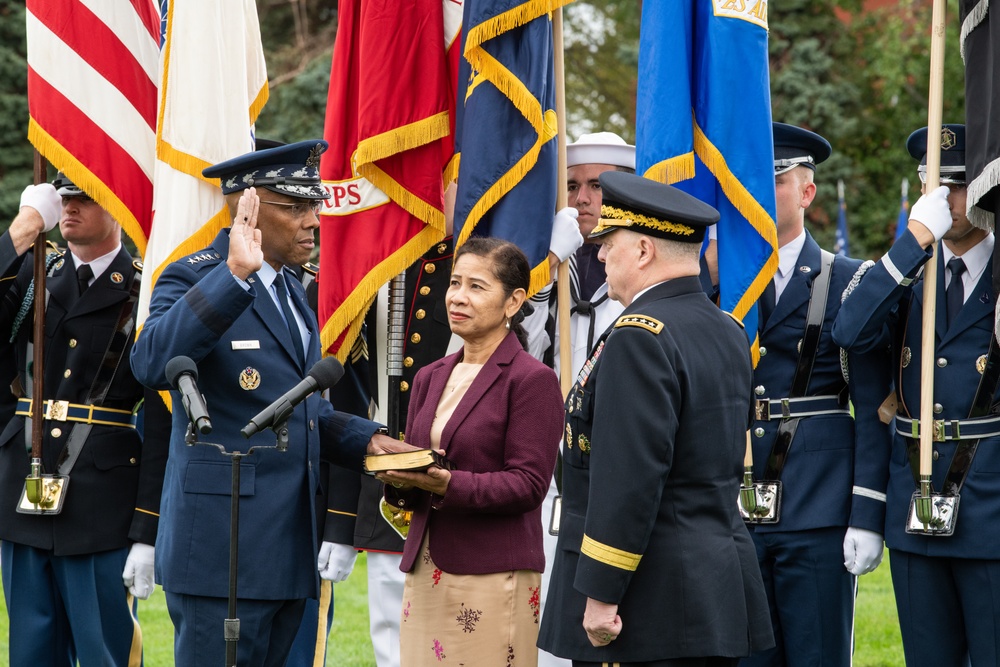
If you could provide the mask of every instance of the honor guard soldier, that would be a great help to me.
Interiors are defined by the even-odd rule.
[[[755,421],[751,434],[754,484],[759,502],[753,513],[741,504],[752,534],[768,596],[777,646],[740,662],[755,667],[851,664],[856,576],[875,570],[883,555],[885,464],[880,454],[889,446],[890,430],[878,419],[878,409],[889,388],[880,352],[850,356],[848,383],[843,376],[840,347],[833,342],[832,331],[843,293],[862,262],[822,250],[804,227],[805,211],[815,198],[815,167],[831,155],[830,143],[814,132],[781,123],[773,123],[779,268],[760,299],[760,360],[754,372]],[[851,416],[847,397],[853,401],[855,418]]]
[[[305,302],[302,285],[287,267],[303,264],[313,252],[318,206],[328,197],[321,184],[317,166],[326,142],[307,141],[244,155],[205,169],[206,178],[219,178],[233,219],[232,227],[221,231],[210,247],[171,263],[161,274],[151,297],[150,312],[132,355],[132,367],[144,383],[159,390],[170,388],[164,372],[167,361],[184,354],[199,364],[200,383],[214,426],[210,439],[231,451],[274,445],[275,435],[264,431],[246,439],[239,432],[251,418],[300,381],[320,357],[318,324]],[[306,598],[317,598],[319,586],[315,499],[320,481],[320,455],[360,472],[363,454],[398,449],[401,443],[378,433],[378,424],[336,411],[315,392],[295,407],[287,422],[290,445],[286,451],[259,450],[241,463],[238,606],[242,628],[237,655],[239,665],[283,665],[301,619]],[[227,617],[228,569],[229,537],[224,527],[230,525],[231,463],[213,447],[185,445],[188,422],[182,410],[176,410],[164,490],[162,523],[158,538],[157,578],[163,585],[175,632],[176,664],[221,664],[225,658],[224,621]]]
[[[926,127],[912,133],[907,142],[908,152],[921,163],[918,170],[922,182],[926,177],[926,150],[929,141],[940,142],[940,188],[925,194],[912,206],[907,230],[886,254],[867,271],[842,307],[834,329],[835,340],[846,348],[862,350],[891,347],[896,388],[895,405],[895,436],[887,460],[889,476],[885,533],[906,661],[909,667],[952,667],[1000,664],[1000,629],[997,612],[1000,595],[1000,536],[995,527],[1000,508],[1000,424],[996,410],[1000,364],[993,328],[994,297],[991,289],[994,234],[972,226],[966,216],[965,127],[945,124],[939,136],[929,136]],[[933,424],[932,483],[934,504],[947,515],[925,525],[915,516],[912,500],[918,487],[918,447],[922,373],[933,372]],[[920,369],[922,310],[925,293],[921,270],[938,244],[934,368]]]
[[[772,645],[766,601],[750,538],[736,505],[751,407],[751,360],[747,337],[738,322],[715,307],[701,289],[699,255],[706,227],[719,219],[715,209],[674,188],[635,175],[611,171],[599,176],[603,194],[602,217],[590,236],[603,239],[599,258],[605,262],[610,296],[627,307],[614,325],[599,337],[567,399],[563,459],[563,497],[557,553],[548,594],[550,607],[560,612],[543,616],[538,646],[581,667],[613,664],[664,667],[695,664],[717,667],[735,664],[738,657]]]
[[[145,442],[136,427],[136,413],[145,394],[127,362],[135,331],[135,311],[141,267],[123,247],[119,223],[61,172],[54,183],[27,187],[22,195],[20,212],[0,239],[0,335],[16,360],[13,392],[18,398],[16,412],[0,434],[0,531],[3,585],[9,617],[9,665],[134,665],[141,659],[142,646],[133,597],[146,598],[153,590],[153,556],[169,428],[160,399],[151,393]],[[33,385],[34,301],[45,299],[43,396],[44,416],[41,424],[32,424]],[[47,254],[45,290],[34,286],[32,241],[58,224],[68,250]],[[41,429],[41,497],[33,503],[28,492],[33,429]]]

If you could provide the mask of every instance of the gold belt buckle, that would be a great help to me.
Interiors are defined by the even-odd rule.
[[[66,421],[68,413],[69,401],[63,400],[49,400],[45,402],[45,408],[44,419],[62,422]]]
[[[936,442],[945,442],[946,439],[945,434],[945,420],[935,420],[933,423],[933,440]]]
[[[766,421],[770,419],[769,408],[769,399],[759,399],[756,401],[755,414],[756,420],[762,420]]]

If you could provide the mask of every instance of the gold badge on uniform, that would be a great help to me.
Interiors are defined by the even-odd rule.
[[[578,445],[582,453],[589,453],[591,448],[590,442],[588,437],[584,434],[580,434],[578,438]]]
[[[987,364],[987,355],[984,354],[979,356],[976,361],[976,368],[980,375],[984,374]]]
[[[901,363],[901,367],[906,368],[910,364],[912,356],[910,347],[904,347],[902,350]]]
[[[241,373],[239,377],[239,382],[242,389],[249,391],[254,390],[260,386],[260,375],[258,371],[251,367],[246,367]]]
[[[123,275],[119,272],[115,272],[111,274],[110,278],[113,283],[118,284],[122,283],[124,279]]]
[[[64,259],[59,259],[54,266],[53,270],[57,270],[61,269],[64,265],[65,261]]]
[[[572,430],[571,425],[567,422],[565,430],[566,433],[565,438],[566,444],[569,449],[572,449],[573,444],[572,443]]]

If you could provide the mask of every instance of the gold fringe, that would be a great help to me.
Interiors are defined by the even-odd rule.
[[[695,150],[701,160],[717,179],[725,195],[738,211],[770,246],[772,251],[761,270],[733,308],[732,313],[742,320],[762,294],[767,285],[773,278],[778,266],[777,235],[775,222],[768,213],[729,169],[722,154],[710,141],[699,126],[697,121],[693,121]]]
[[[314,650],[314,655],[312,663],[313,667],[323,667],[325,663],[325,659],[327,651],[327,641],[329,630],[327,623],[328,613],[333,600],[333,582],[328,580],[321,581],[320,597],[318,607],[317,629]]]
[[[523,82],[500,62],[482,48],[477,48],[467,52],[466,57],[470,64],[475,69],[489,81],[507,98],[529,123],[540,136],[544,131],[543,126],[543,116],[541,104],[528,89]]]
[[[529,1],[491,18],[469,29],[466,39],[466,56],[470,49],[513,29],[524,25],[533,20],[549,13],[571,2],[573,0],[529,0]]]
[[[263,108],[269,99],[269,87],[266,78],[262,87],[250,105],[249,110],[249,121],[251,126],[255,124],[258,117]]]
[[[431,143],[449,135],[450,131],[449,113],[445,111],[383,133],[359,141],[355,155],[355,161],[358,166],[370,163]]]
[[[460,163],[460,153],[455,153],[444,168],[443,172],[442,183],[444,188],[447,188],[450,183],[457,181]]]
[[[551,282],[551,277],[550,268],[547,255],[541,262],[531,270],[528,293],[527,296],[529,298],[537,293]]]
[[[695,167],[694,152],[692,151],[654,164],[646,170],[644,177],[669,185],[693,178],[695,174]]]
[[[72,182],[83,190],[114,218],[133,242],[141,255],[145,254],[148,239],[145,232],[133,213],[108,186],[37,123],[34,118],[29,118],[28,138],[34,147],[60,171],[64,173]]]
[[[390,279],[404,270],[423,255],[430,247],[444,238],[444,230],[428,225],[394,253],[383,260],[370,271],[344,300],[322,327],[320,337],[324,354],[346,330],[347,336],[335,355],[341,361],[345,360],[359,331],[365,312],[377,294],[379,288]]]
[[[445,229],[445,220],[443,211],[426,202],[400,184],[374,163],[369,163],[357,166],[357,173],[366,178],[382,191],[394,202],[409,213],[444,233]]]
[[[229,217],[228,207],[224,204],[222,209],[215,214],[193,234],[176,246],[158,267],[154,267],[150,287],[151,292],[157,281],[163,270],[170,264],[180,258],[209,246],[221,229],[229,225],[231,221]]]
[[[221,187],[221,180],[217,178],[207,178],[202,175],[202,171],[213,164],[200,158],[183,152],[175,148],[168,142],[158,136],[156,150],[157,158],[174,169],[217,187]]]
[[[759,337],[759,333],[755,333],[754,339],[751,348],[752,366],[755,370],[759,362],[760,358],[759,342],[760,343]]]

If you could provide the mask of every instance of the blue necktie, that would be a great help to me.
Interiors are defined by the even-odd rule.
[[[275,287],[280,307],[290,333],[298,360],[300,364],[304,364],[304,351],[301,334],[296,320],[288,302],[288,296],[283,275],[279,272],[275,278],[273,284]]]
[[[948,261],[947,266],[951,276],[950,282],[946,290],[947,320],[949,328],[957,317],[964,303],[964,289],[962,275],[966,270],[966,266],[961,258],[954,257]]]

